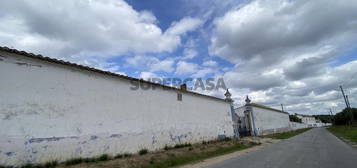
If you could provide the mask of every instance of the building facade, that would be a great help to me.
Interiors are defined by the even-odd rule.
[[[250,99],[247,96],[245,105],[234,110],[239,118],[238,122],[240,130],[242,135],[248,131],[248,135],[263,135],[282,132],[289,131],[290,129],[289,113],[266,106],[254,103],[251,103]]]
[[[142,149],[155,150],[165,146],[183,143],[193,143],[216,139],[221,136],[230,137],[235,136],[232,119],[231,102],[221,99],[149,82],[62,61],[23,52],[3,47],[0,48],[0,165],[19,165],[29,163],[41,163],[49,161],[63,161],[71,158],[86,157],[93,157],[103,154],[113,155],[126,152],[134,153]],[[141,89],[133,90],[133,81],[156,89]]]
[[[300,120],[301,118],[302,123],[306,124],[308,127],[316,127],[317,125],[317,123],[315,117],[311,115],[295,114],[295,116],[299,118]]]

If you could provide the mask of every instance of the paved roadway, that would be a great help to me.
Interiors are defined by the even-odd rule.
[[[280,168],[353,168],[357,168],[357,148],[354,148],[340,140],[330,133],[324,128],[315,128],[306,132],[286,140],[284,140],[266,147],[253,152],[242,155],[238,157],[227,160],[208,167],[206,168]]]

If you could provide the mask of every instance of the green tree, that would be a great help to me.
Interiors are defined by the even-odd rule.
[[[289,115],[289,118],[291,122],[295,122],[302,123],[301,119],[294,115]]]
[[[353,115],[354,121],[355,122],[356,122],[357,116],[357,108],[345,108],[343,111],[336,114],[333,119],[335,125],[347,125],[352,123],[351,119],[352,119],[351,115]]]

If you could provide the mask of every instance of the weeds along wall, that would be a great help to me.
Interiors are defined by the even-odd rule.
[[[128,152],[133,153],[145,148],[151,150],[162,148],[166,145],[171,145],[183,143],[192,143],[215,139],[219,136],[233,136],[233,130],[229,103],[222,100],[194,94],[182,91],[182,101],[178,101],[177,96],[179,90],[167,89],[158,86],[155,90],[130,90],[131,85],[129,80],[114,76],[91,71],[68,65],[59,64],[4,51],[0,51],[0,165],[19,165],[29,163],[41,163],[49,161],[64,161],[71,158],[84,157],[94,157],[105,153],[112,155]]]

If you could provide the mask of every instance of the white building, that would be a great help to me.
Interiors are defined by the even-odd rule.
[[[305,115],[299,114],[295,114],[297,118],[298,117],[300,120],[301,118],[302,123],[306,124],[308,127],[316,127],[317,125],[315,117],[311,115]]]
[[[258,104],[251,103],[248,97],[246,99],[246,105],[245,105],[234,110],[239,119],[237,122],[239,123],[239,129],[242,134],[244,134],[245,130],[252,135],[264,135],[274,133],[289,131],[290,129],[289,113],[266,106]]]
[[[105,153],[113,155],[126,152],[136,152],[144,148],[151,150],[162,148],[166,145],[172,145],[180,143],[193,143],[205,140],[213,140],[220,136],[234,137],[231,102],[222,99],[145,81],[41,56],[18,51],[0,46],[0,165],[19,165],[27,163],[38,163],[56,160],[61,161],[77,157],[94,157]],[[131,90],[133,86],[131,82],[143,84],[156,88],[145,90]],[[255,116],[264,116],[265,111],[271,114],[271,110],[252,106]],[[263,127],[265,120],[255,119],[258,131],[263,132],[272,129]],[[285,115],[285,113],[273,112],[277,115]],[[282,124],[280,129],[284,129]]]

